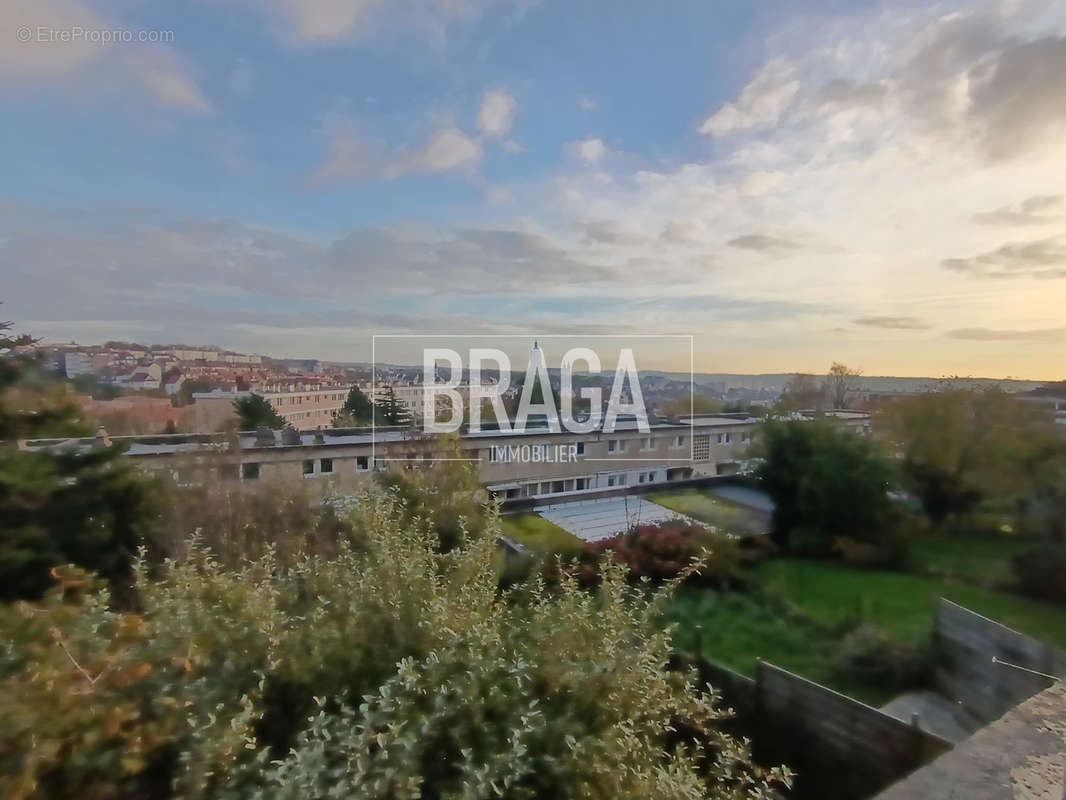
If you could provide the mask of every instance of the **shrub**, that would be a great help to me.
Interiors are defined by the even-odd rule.
[[[823,558],[832,556],[834,540],[841,536],[850,537],[892,552],[900,548],[899,508],[889,493],[893,483],[893,466],[874,441],[847,430],[827,419],[772,421],[763,424],[760,442],[762,459],[756,474],[762,486],[774,501],[771,537],[783,550],[798,555]]]
[[[627,531],[610,538],[586,544],[578,572],[585,584],[595,583],[599,566],[605,554],[610,553],[613,561],[626,567],[630,581],[648,580],[655,583],[675,578],[699,558],[701,566],[698,574],[693,574],[692,579],[724,588],[739,581],[740,549],[736,539],[703,526],[679,520],[633,526]]]
[[[861,624],[844,636],[833,659],[832,671],[836,678],[868,686],[875,686],[894,691],[902,691],[924,684],[931,667],[931,646],[929,642],[912,643],[896,641],[890,638],[877,628],[868,624]]]
[[[1066,542],[1047,542],[1014,558],[1012,564],[1019,590],[1024,593],[1040,599],[1066,603]]]
[[[354,545],[357,536],[344,516],[344,504],[327,502],[316,503],[309,487],[270,482],[244,483],[230,482],[188,487],[169,486],[163,494],[164,513],[145,539],[153,561],[166,557],[182,557],[188,548],[190,535],[196,534],[198,543],[210,549],[215,556],[228,565],[236,565],[261,556],[271,550],[286,563],[306,554],[335,555],[342,538]]]
[[[411,525],[397,495],[359,497],[347,522],[362,535],[356,548],[341,536],[334,558],[305,554],[287,564],[269,551],[237,567],[228,566],[201,546],[190,547],[187,559],[165,563],[153,581],[141,563],[136,570],[140,614],[109,610],[106,597],[80,572],[58,572],[60,584],[41,605],[0,606],[0,795],[10,798],[80,797],[293,798],[355,796],[367,798],[454,797],[769,798],[771,783],[784,784],[785,775],[751,768],[745,748],[721,731],[713,697],[694,686],[688,673],[669,673],[670,633],[653,625],[669,592],[632,592],[619,565],[604,565],[599,592],[589,594],[565,576],[551,593],[536,579],[514,592],[499,594],[493,564],[498,525],[494,518],[483,535],[466,534],[445,554],[432,524]]]

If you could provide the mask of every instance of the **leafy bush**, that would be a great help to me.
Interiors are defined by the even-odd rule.
[[[873,625],[861,624],[844,636],[834,657],[831,670],[837,678],[868,686],[877,686],[884,690],[902,691],[922,685],[925,681],[931,668],[932,650],[929,642],[901,642],[890,638]]]
[[[403,472],[382,472],[375,476],[379,485],[397,492],[403,500],[407,520],[414,525],[428,519],[438,536],[440,549],[446,551],[460,544],[469,531],[484,531],[489,515],[490,499],[479,478],[476,465],[467,460],[456,439],[442,438],[430,446],[426,445],[419,451],[425,458],[424,466]]]
[[[237,567],[227,566],[202,546],[192,546],[184,560],[167,562],[153,581],[142,563],[136,570],[139,614],[110,609],[105,595],[78,571],[58,571],[59,585],[42,604],[0,607],[0,795],[9,798],[79,797],[296,798],[343,796],[374,798],[437,797],[768,798],[785,775],[751,768],[746,749],[721,731],[713,697],[692,685],[688,673],[667,673],[671,634],[653,625],[669,592],[632,592],[620,565],[604,565],[599,592],[589,594],[565,576],[552,592],[535,579],[514,592],[499,594],[493,564],[498,525],[493,517],[483,534],[468,532],[446,553],[431,522],[413,526],[396,494],[359,497],[346,522],[360,537],[356,547],[340,536],[334,557],[305,554],[287,563],[269,550]]]
[[[635,525],[625,532],[610,538],[586,544],[578,574],[585,584],[594,584],[605,554],[609,553],[613,562],[626,566],[630,581],[648,580],[657,583],[678,577],[699,558],[701,570],[691,578],[722,587],[737,583],[740,564],[740,548],[736,539],[703,526],[678,520],[654,524]]]
[[[1015,557],[1012,563],[1018,586],[1021,592],[1043,600],[1066,603],[1066,542],[1048,542],[1020,555]]]

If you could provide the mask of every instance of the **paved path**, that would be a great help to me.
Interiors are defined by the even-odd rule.
[[[671,519],[683,519],[690,522],[694,521],[675,512],[638,496],[629,496],[569,502],[550,505],[536,510],[542,517],[586,541],[595,541],[612,536],[627,529],[635,524],[657,523]]]
[[[906,723],[911,723],[913,716],[917,715],[920,728],[956,744],[967,739],[981,727],[980,721],[965,711],[961,705],[940,694],[930,691],[918,691],[900,695],[879,710]]]

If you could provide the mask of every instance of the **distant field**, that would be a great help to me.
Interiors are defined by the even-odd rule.
[[[583,546],[581,540],[563,529],[534,513],[505,514],[501,519],[501,525],[504,534],[539,555],[546,556],[557,554],[567,557],[578,554]]]

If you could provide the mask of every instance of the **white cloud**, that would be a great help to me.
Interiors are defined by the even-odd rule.
[[[590,166],[597,166],[608,153],[608,149],[604,142],[599,138],[588,138],[581,140],[567,143],[566,147],[567,151],[574,157],[579,159]]]
[[[6,0],[0,7],[0,26],[12,39],[0,48],[0,84],[76,87],[83,98],[95,93],[105,102],[112,102],[117,89],[133,87],[140,98],[147,97],[161,106],[194,113],[208,112],[213,107],[198,85],[192,71],[174,49],[164,45],[117,41],[105,42],[90,40],[89,32],[131,30],[135,27],[124,21],[99,15],[81,0]],[[84,32],[79,39],[70,41],[49,41],[50,36],[69,35],[79,29]],[[17,30],[29,30],[32,37],[28,42],[15,41]]]
[[[728,345],[731,364],[747,350],[766,368],[769,350],[794,366],[842,360],[889,373],[1056,375],[1062,358],[1038,340],[1025,353],[972,340],[939,337],[935,346],[903,351],[886,325],[851,325],[854,318],[884,321],[901,317],[900,310],[939,329],[1021,331],[1057,328],[1066,299],[1066,225],[1061,198],[1066,179],[1066,84],[1049,76],[1063,72],[1066,18],[1043,16],[1040,3],[1014,3],[850,14],[823,26],[785,22],[768,36],[776,55],[755,70],[740,93],[706,120],[703,130],[721,139],[707,158],[669,167],[660,160],[634,170],[633,155],[592,172],[574,169],[556,179],[551,199],[556,214],[653,236],[656,247],[596,239],[603,259],[643,257],[676,276],[692,270],[692,289],[847,307],[800,324],[764,323],[758,332],[715,327],[716,340]],[[836,326],[855,331],[847,340],[826,334]],[[936,337],[915,326],[915,337]]]
[[[767,63],[744,88],[736,101],[726,103],[704,121],[699,132],[719,137],[745,130],[769,126],[775,124],[796,95],[799,86],[794,67],[780,58]]]
[[[470,168],[481,159],[481,147],[478,141],[454,126],[447,126],[435,131],[415,150],[402,154],[386,167],[385,172],[386,176],[393,177],[412,172],[440,173]]]
[[[311,183],[319,185],[347,181],[355,181],[374,176],[392,179],[411,174],[472,171],[482,157],[481,142],[449,123],[445,123],[428,134],[417,146],[406,148],[388,148],[381,143],[364,135],[354,120],[343,115],[329,114],[323,120],[318,134],[324,145],[325,157],[310,176]]]
[[[229,0],[245,6],[254,12],[265,13],[275,27],[280,39],[297,46],[330,46],[391,32],[413,34],[424,42],[439,44],[446,40],[449,29],[456,25],[473,22],[491,8],[521,14],[529,4],[529,0]]]
[[[271,8],[283,26],[284,36],[293,41],[307,44],[335,42],[346,38],[358,30],[359,26],[367,21],[373,13],[385,5],[383,0],[269,0],[264,5]]]
[[[490,138],[497,138],[506,136],[511,130],[518,108],[518,103],[512,95],[501,89],[487,91],[482,99],[477,118],[477,126],[481,133]]]

